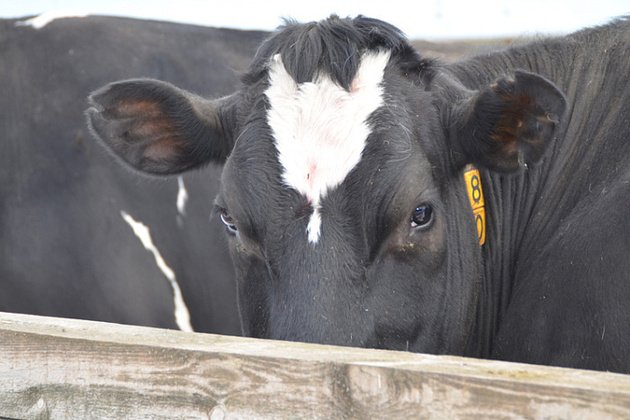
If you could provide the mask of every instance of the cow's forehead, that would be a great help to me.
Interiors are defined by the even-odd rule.
[[[372,129],[368,122],[369,117],[383,104],[383,78],[385,69],[390,57],[390,51],[368,51],[362,55],[360,64],[348,90],[336,84],[328,74],[319,73],[313,81],[299,84],[287,73],[279,53],[272,58],[269,69],[269,86],[264,93],[269,102],[267,121],[272,131],[274,144],[282,169],[282,178],[286,187],[296,190],[308,200],[313,210],[307,229],[309,242],[316,243],[320,235],[321,224],[320,205],[327,193],[341,184],[360,161],[369,135]]]

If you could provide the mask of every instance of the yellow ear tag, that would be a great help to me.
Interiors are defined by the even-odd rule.
[[[473,168],[474,169],[469,169],[464,172],[464,177],[469,200],[472,208],[476,223],[479,243],[481,245],[485,244],[486,237],[486,224],[485,205],[480,174],[478,170]]]

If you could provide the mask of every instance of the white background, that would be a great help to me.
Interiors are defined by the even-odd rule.
[[[353,16],[361,14],[385,20],[401,28],[409,37],[432,40],[447,39],[502,37],[542,34],[563,34],[583,27],[604,23],[616,16],[630,13],[630,0],[423,0],[407,1],[315,0],[305,1],[295,0],[241,1],[219,0],[138,0],[134,1],[110,0],[97,1],[81,0],[0,0],[0,17],[17,17],[55,11],[137,17],[233,28],[270,30],[282,23],[282,17],[291,17],[301,21],[319,20],[333,13],[343,16]]]

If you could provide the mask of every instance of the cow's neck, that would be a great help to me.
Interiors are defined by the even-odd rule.
[[[544,241],[545,235],[554,223],[533,225],[531,220],[540,220],[541,202],[545,189],[549,188],[549,178],[553,170],[548,160],[537,166],[519,170],[517,174],[504,175],[481,169],[486,211],[487,236],[481,250],[483,262],[483,275],[477,317],[478,338],[473,345],[471,354],[486,357],[491,355],[493,340],[510,302],[511,295],[517,284],[522,265],[527,264],[526,257],[534,252],[537,241]],[[452,74],[460,80],[465,87],[474,90],[486,86],[514,69],[522,69],[538,72],[552,79],[553,69],[545,69],[547,62],[542,58],[538,62],[536,49],[530,48],[527,55],[518,52],[513,54],[503,53],[492,56],[485,56],[451,67]]]
[[[472,351],[486,357],[490,355],[493,340],[510,300],[511,293],[516,285],[514,280],[521,262],[517,257],[521,255],[524,240],[530,227],[529,223],[537,207],[539,179],[543,177],[544,167],[528,168],[521,174],[506,176],[482,170],[481,175],[483,184],[486,216],[486,241],[481,247],[483,263],[483,276],[478,311],[479,349]]]
[[[606,124],[593,124],[588,121],[604,121],[612,116],[624,115],[617,102],[611,102],[599,91],[610,91],[620,76],[615,74],[593,79],[591,75],[606,75],[607,58],[601,61],[590,60],[587,50],[579,54],[552,41],[479,58],[450,67],[453,74],[469,89],[477,89],[518,68],[538,73],[552,80],[566,95],[569,109],[559,127],[554,141],[540,164],[513,175],[501,175],[482,170],[482,177],[485,194],[488,229],[488,237],[482,251],[485,272],[478,314],[481,356],[489,356],[494,336],[508,307],[512,293],[535,266],[541,250],[582,199],[592,191],[604,191],[609,182],[608,171],[601,171],[597,159],[607,161],[607,165],[622,168],[628,165],[620,160],[626,155],[623,142],[603,144],[607,136],[602,134]],[[589,43],[576,43],[577,48],[587,48]],[[590,118],[586,119],[582,110],[588,110]],[[576,177],[577,172],[588,176]],[[588,139],[587,145],[580,139]]]

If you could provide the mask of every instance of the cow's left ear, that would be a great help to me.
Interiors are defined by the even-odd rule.
[[[167,83],[150,79],[133,79],[110,84],[92,93],[89,98],[90,107],[86,111],[88,125],[95,136],[111,151],[129,166],[142,172],[158,175],[174,174],[198,167],[210,162],[223,163],[232,149],[235,100],[233,96],[215,100],[207,100]]]
[[[472,93],[452,106],[448,112],[447,121],[449,141],[459,164],[475,163],[500,172],[512,172],[522,166],[538,162],[552,139],[566,107],[565,97],[553,83],[539,75],[522,71],[516,71],[513,78],[502,78],[484,89]]]

